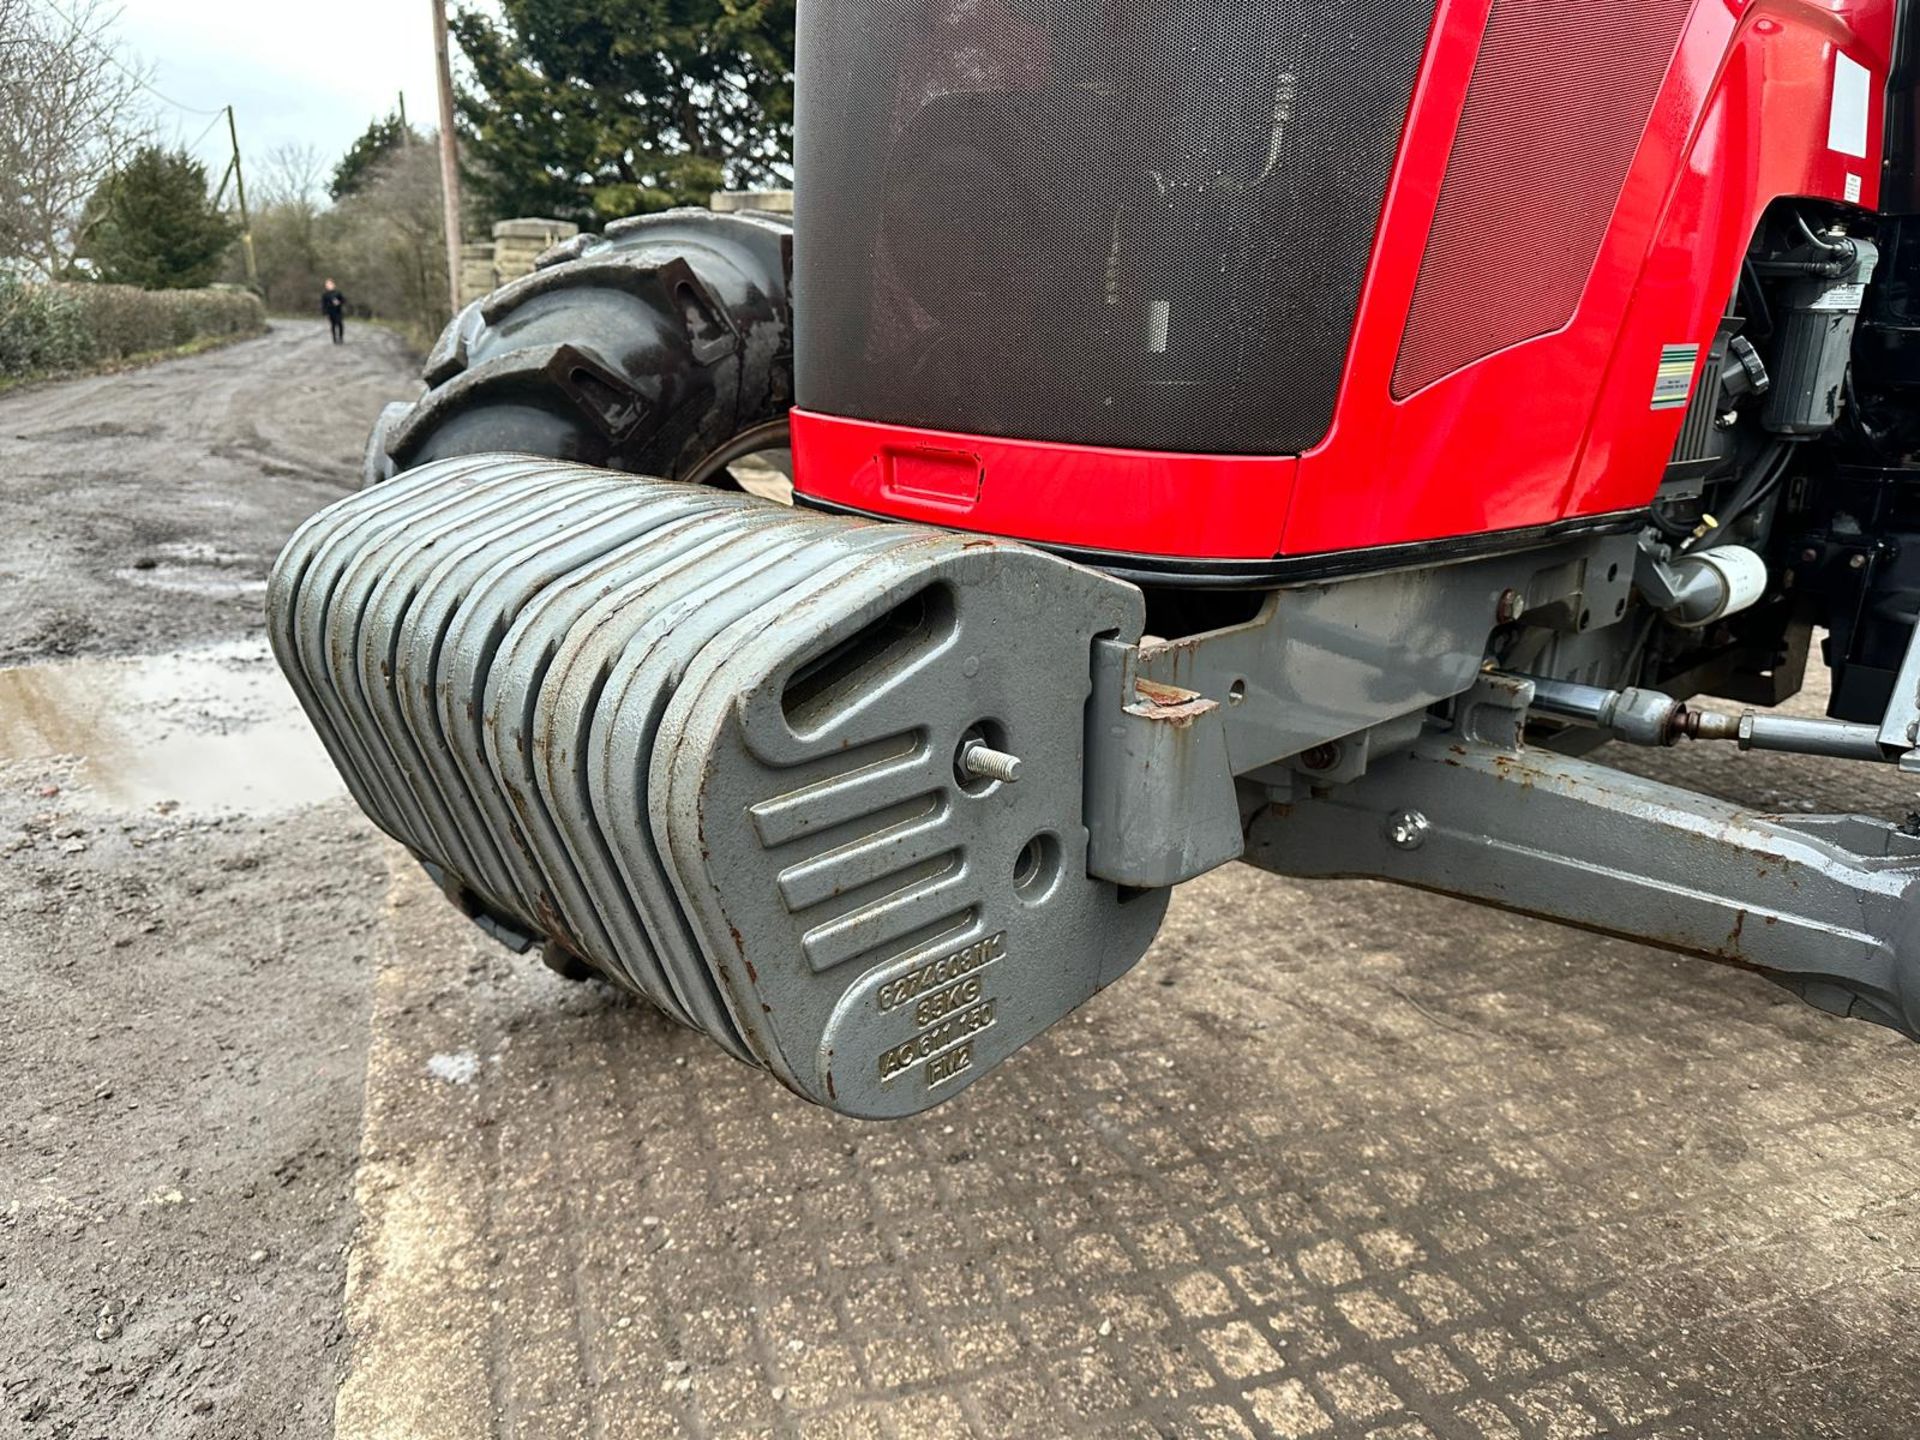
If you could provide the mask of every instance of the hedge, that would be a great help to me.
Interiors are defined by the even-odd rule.
[[[265,332],[267,316],[258,297],[239,290],[146,291],[133,287],[98,284],[35,285],[0,274],[0,377],[58,373],[173,349],[204,339],[248,336]]]

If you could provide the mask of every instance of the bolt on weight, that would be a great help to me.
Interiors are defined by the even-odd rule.
[[[269,581],[274,652],[363,809],[437,871],[477,921],[630,989],[810,1100],[844,1114],[877,1119],[914,1115],[957,1094],[1126,971],[1146,949],[1166,909],[1166,890],[1126,891],[1088,869],[1083,746],[1096,640],[1137,641],[1146,610],[1137,589],[1031,547],[811,514],[739,494],[523,457],[489,456],[430,463],[322,511],[288,544]],[[966,655],[1018,657],[967,674]]]

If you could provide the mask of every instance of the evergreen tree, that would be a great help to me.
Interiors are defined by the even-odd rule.
[[[710,192],[726,185],[780,182],[791,157],[794,0],[500,0],[499,15],[465,10],[452,22],[473,85],[459,97],[470,183],[478,205],[493,217],[550,216],[592,226],[620,216],[706,202]]]
[[[147,145],[98,188],[88,206],[82,251],[101,280],[153,289],[187,289],[203,287],[216,279],[222,257],[237,236],[237,227],[215,209],[209,194],[206,169],[185,152]]]
[[[362,191],[373,179],[386,159],[404,146],[421,138],[404,123],[396,112],[384,118],[374,120],[349,149],[335,168],[329,188],[330,196],[336,203]]]

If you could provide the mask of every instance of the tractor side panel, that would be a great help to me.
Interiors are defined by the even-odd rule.
[[[1865,155],[1877,157],[1894,11],[1892,0],[1767,0],[1745,5],[1695,0],[1649,107],[1632,89],[1645,64],[1602,68],[1585,76],[1586,95],[1562,99],[1561,133],[1568,139],[1634,113],[1647,118],[1623,184],[1601,151],[1563,144],[1562,151],[1592,172],[1587,205],[1603,207],[1609,219],[1568,320],[1548,333],[1519,340],[1398,398],[1410,380],[1428,380],[1420,346],[1447,342],[1424,316],[1436,249],[1458,247],[1443,196],[1459,162],[1443,128],[1474,109],[1467,92],[1423,87],[1389,204],[1333,434],[1302,459],[1282,551],[1307,554],[1518,528],[1643,507],[1651,500],[1678,437],[1694,375],[1737,281],[1741,260],[1762,213],[1775,198],[1796,195],[1877,203],[1879,163],[1830,148],[1837,85],[1866,95]],[[1564,251],[1583,246],[1583,211],[1565,198],[1562,227],[1522,196],[1503,209],[1495,186],[1476,208],[1481,245],[1506,258],[1504,289],[1483,269],[1450,304],[1464,324],[1474,300],[1493,319],[1539,315],[1543,297],[1565,285]],[[1532,31],[1536,47],[1555,44],[1554,30],[1574,24],[1650,28],[1672,23],[1671,5],[1635,3],[1572,8],[1526,0],[1542,16]],[[1507,144],[1507,175],[1527,182],[1531,144]],[[1661,389],[1662,359],[1684,358],[1688,390]],[[1532,222],[1510,229],[1510,215],[1532,211]],[[1461,129],[1459,143],[1487,143]]]
[[[1703,6],[1697,25],[1717,31],[1734,30],[1720,74],[1709,74],[1710,39],[1682,53],[1700,68],[1685,80],[1685,93],[1708,94],[1642,269],[1618,282],[1632,289],[1584,449],[1561,503],[1567,513],[1585,514],[1647,504],[1670,452],[1665,424],[1649,436],[1636,429],[1647,356],[1663,345],[1676,316],[1684,318],[1695,343],[1711,335],[1737,282],[1750,238],[1768,204],[1781,197],[1816,197],[1876,208],[1881,202],[1885,88],[1893,50],[1894,5],[1887,0],[1841,13],[1800,0],[1749,7],[1736,22],[1726,11]],[[1860,124],[1848,126],[1848,91],[1864,111]]]
[[[904,253],[879,221],[864,247],[833,231],[827,210],[845,204],[844,186],[815,186],[821,147],[882,143],[829,123],[847,80],[844,45],[856,12],[894,0],[807,0],[801,32],[815,71],[842,77],[802,95],[797,273],[801,409],[793,417],[798,490],[833,506],[1101,551],[1200,560],[1315,555],[1521,529],[1641,507],[1652,497],[1683,420],[1693,360],[1709,343],[1759,215],[1779,195],[1873,203],[1895,0],[1612,0],[1576,7],[1545,0],[1443,0],[1433,11],[1383,204],[1341,210],[1369,257],[1348,340],[1300,323],[1300,292],[1322,293],[1330,273],[1325,246],[1296,246],[1272,274],[1228,243],[1218,253],[1230,288],[1205,309],[1203,334],[1257,369],[1287,345],[1341,346],[1340,381],[1324,436],[1307,423],[1302,369],[1280,371],[1281,400],[1266,399],[1214,362],[1184,376],[1176,365],[1188,309],[1161,271],[1142,278],[1125,270],[1131,194],[1114,178],[1113,235],[1076,259],[1021,222],[1026,248],[977,270],[948,249],[924,283],[957,266],[932,310],[893,284]],[[1385,122],[1364,127],[1353,154],[1333,140],[1291,152],[1293,107],[1312,81],[1313,54],[1286,40],[1241,49],[1273,76],[1272,125],[1209,138],[1225,172],[1258,179],[1261,158],[1291,157],[1285,183],[1311,205],[1315,172],[1361,164]],[[983,42],[966,56],[977,89],[1058,85],[1061,51],[1039,29],[1079,12],[1082,31],[1096,29],[1103,6],[1001,2],[963,12],[993,35],[1025,37],[999,57]],[[893,204],[912,176],[913,234],[975,225],[989,182],[965,145],[933,167],[894,147],[871,162]],[[1018,344],[954,356],[949,318],[972,307],[1024,313]],[[1034,132],[1035,173],[1071,177],[1076,166],[1117,164],[1113,134],[1150,153],[1138,125],[1101,136],[1095,153],[1047,156],[1048,133]],[[1133,316],[1090,339],[1048,311],[1081,304],[1077,275],[1098,277],[1092,302]],[[1171,68],[1204,60],[1206,31],[1183,50],[1174,5],[1151,31]],[[1284,33],[1308,7],[1226,7],[1232,24]],[[937,90],[901,83],[894,90],[903,135]],[[1088,207],[1058,187],[1021,192],[1020,205]],[[945,400],[900,370],[939,366]],[[980,412],[1010,393],[1022,398],[990,425]],[[1840,113],[1864,94],[1865,136]],[[1388,97],[1370,92],[1374,121],[1393,109]]]

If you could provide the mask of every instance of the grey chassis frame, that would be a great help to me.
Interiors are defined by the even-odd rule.
[[[1287,876],[1374,878],[1409,884],[1761,971],[1823,1010],[1880,1022],[1920,1039],[1920,821],[1896,824],[1860,816],[1769,816],[1524,744],[1525,720],[1537,701],[1532,679],[1489,673],[1484,648],[1494,625],[1522,614],[1577,635],[1596,612],[1614,618],[1622,567],[1615,545],[1593,540],[1546,552],[1277,593],[1251,624],[1096,660],[1096,675],[1119,675],[1135,729],[1178,729],[1178,744],[1153,747],[1122,725],[1107,725],[1089,748],[1090,861],[1126,884],[1169,883],[1234,857]],[[1920,660],[1911,655],[1882,749],[1871,744],[1873,729],[1834,722],[1703,716],[1743,745],[1908,762],[1906,714],[1920,703]],[[1643,743],[1675,743],[1680,727],[1614,724],[1614,734]],[[1666,697],[1627,691],[1682,717],[1686,708]],[[1236,775],[1231,803],[1217,779],[1224,764]]]

